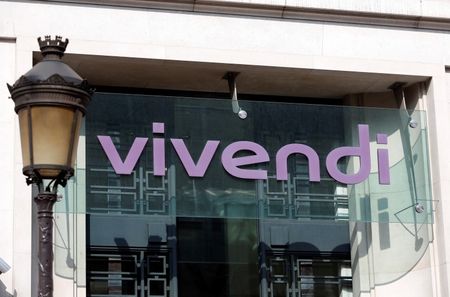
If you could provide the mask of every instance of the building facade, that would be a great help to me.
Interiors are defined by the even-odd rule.
[[[0,275],[0,296],[32,296],[36,294],[36,230],[31,188],[26,186],[21,171],[20,135],[12,100],[8,100],[6,82],[11,83],[41,60],[36,37],[51,34],[71,38],[64,61],[97,89],[82,127],[75,175],[60,193],[62,198],[55,207],[54,253],[55,296],[236,296],[286,297],[325,296],[450,296],[448,267],[450,203],[445,194],[450,184],[450,160],[447,155],[450,82],[450,1],[437,1],[281,1],[116,1],[0,1],[0,74],[2,102],[0,127],[4,140],[1,157],[4,195],[0,209],[3,220],[0,256],[13,267],[10,272]]]

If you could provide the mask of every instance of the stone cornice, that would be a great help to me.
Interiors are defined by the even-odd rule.
[[[437,8],[428,9],[429,13],[425,14],[421,2],[415,3],[407,12],[402,9],[373,9],[359,7],[353,11],[349,7],[333,8],[333,1],[328,1],[331,5],[324,5],[313,7],[312,1],[266,0],[155,0],[50,0],[45,2],[84,4],[89,5],[112,6],[183,11],[252,16],[327,22],[347,23],[367,25],[397,27],[418,29],[450,31],[450,2],[448,16],[438,12]],[[304,1],[307,5],[301,5]]]

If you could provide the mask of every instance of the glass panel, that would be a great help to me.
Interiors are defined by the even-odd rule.
[[[177,227],[178,255],[178,297],[190,297],[195,296],[199,297],[220,296],[253,297],[259,296],[258,251],[257,226],[255,220],[220,219],[190,218],[177,218]]]
[[[432,222],[432,211],[426,138],[425,113],[418,111],[411,115],[419,124],[417,128],[411,128],[405,111],[386,109],[244,101],[240,103],[250,116],[244,121],[230,111],[228,100],[179,98],[158,96],[107,94],[97,94],[86,119],[87,179],[87,212],[105,212],[104,208],[111,208],[113,212],[123,208],[128,212],[196,217],[247,218],[283,217],[293,219],[347,220],[369,222],[385,222],[422,224]],[[246,145],[239,141],[255,142],[269,158],[269,162],[259,161],[236,167],[245,171],[236,172],[227,160],[223,165],[224,149],[231,150],[233,146]],[[119,158],[115,166],[124,166],[131,149],[139,156],[135,163],[130,161],[130,174],[116,174],[110,159],[99,142],[98,135],[108,136]],[[155,157],[164,149],[164,177],[155,176]],[[237,161],[256,153],[244,146],[231,156]],[[164,133],[152,135],[154,122],[164,123]],[[136,137],[147,138],[145,145],[140,150],[134,144]],[[103,193],[98,191],[120,189],[121,198],[113,202],[115,193]],[[251,176],[259,171],[267,173],[268,179],[255,179]],[[154,147],[152,138],[165,138],[164,143]],[[135,192],[135,200],[127,200],[126,195]],[[312,158],[317,154],[318,162],[307,159]],[[251,175],[243,179],[241,172]],[[217,148],[210,141],[219,141]],[[210,150],[211,155],[207,157],[204,152]],[[279,150],[284,147],[285,153]]]
[[[298,272],[299,284],[302,297],[307,296],[324,296],[331,297],[352,296],[352,273],[349,260],[312,259],[314,260],[298,260]]]
[[[78,136],[74,138],[74,141],[71,153],[71,162],[70,166],[73,168],[75,165],[77,155],[77,151],[79,139],[80,131],[82,122],[83,114],[79,111],[74,114],[74,117],[76,117],[76,125],[74,135]]]
[[[326,276],[337,276],[340,274],[338,273],[340,264],[339,263],[331,262],[312,262],[310,263],[301,263],[300,269],[300,274],[303,276],[313,276],[317,277]]]
[[[272,260],[271,265],[272,272],[272,276],[284,276],[286,273],[286,262],[283,260]]]
[[[305,284],[301,284],[301,297],[337,297],[341,296],[340,294],[339,285],[337,284],[317,284],[319,283],[311,284],[307,283]]]
[[[126,218],[134,223],[123,227],[116,221],[117,233],[130,240],[130,247],[133,239],[147,248],[149,233],[156,232],[155,238],[177,238],[178,292],[190,292],[195,296],[214,296],[216,292],[237,296],[243,292],[252,297],[259,294],[258,250],[263,249],[291,248],[317,252],[320,244],[329,244],[328,252],[339,253],[347,248],[350,239],[334,242],[334,236],[324,237],[328,240],[300,240],[312,234],[315,239],[321,223],[331,231],[340,226],[351,227],[336,236],[360,239],[378,250],[373,268],[376,284],[387,283],[401,276],[417,264],[431,239],[428,223],[432,222],[432,203],[430,191],[425,112],[417,111],[412,116],[420,125],[414,129],[408,126],[409,118],[401,110],[243,101],[239,103],[248,113],[248,119],[242,120],[232,113],[229,100],[181,98],[115,94],[96,94],[86,119],[86,168],[77,168],[76,176],[64,190],[64,199],[56,205],[56,212],[68,212],[85,203],[90,217]],[[242,169],[267,172],[268,179],[250,179],[237,176],[230,163],[222,164],[224,151],[239,140],[257,143],[266,151],[270,161],[238,166]],[[370,154],[371,167],[359,183],[347,185],[337,172],[347,176],[361,172],[362,165],[358,157],[345,157],[327,167],[327,157],[344,147],[351,147],[353,152],[360,152],[364,139],[358,124],[369,125],[369,154],[361,154],[364,162]],[[123,166],[128,161],[132,163],[130,174],[118,175],[98,139],[98,135],[109,136],[116,150]],[[287,144],[307,145],[318,155],[318,165],[311,164],[303,154],[291,154],[283,168],[283,159],[276,154]],[[153,144],[154,138],[165,138],[165,177],[155,176],[156,168],[154,155],[159,151]],[[301,285],[304,290],[336,292],[335,284],[317,284],[305,277]],[[342,278],[349,277],[349,266],[333,267],[317,267],[319,275],[330,269]],[[379,162],[378,149],[388,150],[388,167]],[[149,138],[141,152],[133,146],[136,137]],[[166,123],[164,134],[152,132],[152,122]],[[86,195],[76,195],[75,184],[85,181]],[[233,155],[234,160],[253,154],[247,149]],[[135,163],[127,159],[131,149],[139,155]],[[277,181],[277,164],[281,163],[278,174],[286,172],[285,180]],[[340,282],[340,294],[349,290],[349,284]],[[280,283],[272,292],[285,295]],[[379,181],[386,177],[388,171],[390,184],[383,184]],[[320,181],[312,181],[314,172],[319,172]],[[383,138],[376,134],[386,134],[388,144],[383,144]],[[368,257],[363,245],[360,258]],[[178,139],[178,151],[170,139]],[[211,141],[221,141],[215,150]],[[332,176],[329,172],[331,167],[336,169]],[[144,228],[138,223],[145,219]],[[89,226],[92,233],[97,226]],[[144,272],[150,279],[150,270]],[[371,234],[363,233],[371,228]],[[272,283],[267,281],[268,291]]]
[[[288,288],[287,283],[273,283],[272,286],[272,292],[271,296],[274,297],[287,297],[288,295]]]
[[[28,126],[29,124],[28,117],[29,113],[29,109],[25,108],[23,109],[22,109],[18,112],[20,129],[20,136],[21,140],[22,154],[23,166],[29,166],[30,164],[30,157],[29,136],[30,138]]]
[[[91,294],[108,294],[108,282],[109,281],[105,280],[94,279],[90,281],[90,290]]]
[[[162,296],[166,296],[166,280],[162,279],[150,279],[152,280],[148,280],[149,294],[150,297],[156,297],[156,296],[160,297]]]
[[[136,289],[136,285],[135,280],[115,279],[97,279],[93,278],[90,280],[89,287],[91,292],[90,296],[104,295],[113,296],[125,296],[123,295],[135,296]]]
[[[88,260],[89,262],[91,272],[107,272],[118,273],[127,272],[132,273],[136,272],[136,258],[129,256],[124,256],[118,257],[99,255],[91,255]]]
[[[268,201],[268,216],[284,216],[286,215],[285,206],[285,200],[282,198],[269,198]]]
[[[87,255],[87,263],[89,296],[135,296],[137,289],[137,270],[138,268],[136,255],[122,255],[109,252],[107,253],[95,253]]]
[[[66,166],[73,160],[69,154],[70,138],[72,134],[72,129],[75,113],[74,111],[66,108],[37,106],[31,109],[32,127],[33,150],[34,164],[39,165],[53,164],[55,165]],[[41,172],[42,175],[46,177],[55,177],[59,172],[59,170],[46,170]]]
[[[166,264],[165,257],[160,257],[162,256],[158,257],[149,257],[148,260],[148,270],[149,274],[154,275],[162,275],[166,274]]]
[[[416,112],[411,116],[420,124],[415,129],[408,125],[410,118],[402,110],[245,101],[239,102],[249,115],[244,121],[230,111],[229,100],[180,98],[157,96],[106,94],[96,94],[86,120],[88,197],[96,197],[98,188],[133,189],[136,193],[136,213],[165,213],[171,215],[201,217],[234,217],[263,218],[259,211],[262,202],[267,217],[281,216],[293,219],[299,218],[410,223],[429,223],[432,219],[432,211],[426,138],[425,112]],[[235,172],[228,172],[233,166],[222,164],[224,150],[239,141],[251,141],[261,146],[263,153],[268,155],[270,161],[238,166],[251,176],[258,170],[267,172],[268,180],[244,178]],[[146,145],[135,153],[141,157],[131,165],[132,174],[116,175],[112,164],[97,138],[98,134],[108,136],[124,164],[136,137],[148,138]],[[155,138],[165,138],[164,147],[153,146],[152,126],[154,122],[164,123],[164,134],[155,134]],[[162,148],[165,152],[163,178],[155,175],[155,156]],[[242,158],[256,153],[242,147],[231,158]],[[317,164],[307,158],[306,148],[318,156]],[[168,208],[164,209],[160,198],[167,194]],[[96,206],[88,203],[88,211],[94,213],[100,211]],[[210,157],[201,154],[206,147],[212,152]],[[219,141],[218,148],[213,147],[208,141]],[[178,152],[171,140],[178,139]],[[387,163],[377,154],[387,154]],[[314,181],[314,172],[318,172],[320,181]],[[201,177],[190,177],[196,169]],[[286,151],[286,157],[279,151],[283,146]],[[277,180],[287,173],[286,181]],[[181,150],[185,151],[183,158],[178,157]],[[105,207],[118,208],[124,205],[113,205]],[[333,150],[337,159],[330,157]],[[360,162],[361,158],[364,163],[362,170]],[[127,203],[126,208],[135,208]]]

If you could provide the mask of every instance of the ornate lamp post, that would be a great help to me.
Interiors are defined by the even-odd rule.
[[[85,80],[61,60],[68,43],[68,39],[63,40],[59,35],[54,39],[46,35],[44,40],[38,38],[43,60],[15,82],[13,86],[8,85],[11,97],[15,104],[15,110],[19,117],[20,132],[23,162],[23,173],[26,177],[27,184],[36,184],[40,193],[33,199],[37,206],[39,233],[38,259],[39,263],[39,280],[38,297],[53,297],[53,206],[57,199],[57,185],[65,186],[68,180],[73,174],[81,121],[86,111],[86,107],[91,99],[92,91]]]

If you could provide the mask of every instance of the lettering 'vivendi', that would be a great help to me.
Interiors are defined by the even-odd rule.
[[[369,176],[371,167],[369,129],[369,125],[358,125],[359,146],[353,146],[339,147],[332,150],[326,158],[326,167],[329,174],[335,180],[344,184],[356,184],[364,181]],[[270,162],[269,155],[264,147],[254,142],[248,141],[238,141],[228,145],[222,152],[221,161],[224,168],[230,175],[238,178],[256,180],[267,180],[267,170],[243,168],[241,166],[260,164]],[[309,177],[310,182],[320,182],[320,165],[318,153],[312,148],[304,144],[286,144],[276,152],[276,180],[288,180],[287,163],[289,157],[296,154],[304,155],[308,159]],[[183,139],[171,138],[170,141],[188,175],[192,177],[203,177],[207,170],[220,144],[220,140],[207,140],[198,160],[194,161]],[[110,137],[106,136],[97,136],[101,145],[113,167],[114,171],[118,174],[128,175],[132,173],[148,141],[146,137],[136,137],[124,161],[120,157]],[[153,123],[153,167],[155,176],[166,176],[165,152],[164,123]],[[379,184],[390,184],[389,161],[388,149],[378,148],[377,152]],[[353,174],[344,173],[338,167],[339,160],[346,157],[359,157],[359,171]],[[387,145],[387,134],[377,134],[377,144]],[[251,152],[251,155],[243,156],[234,156],[241,151]]]

